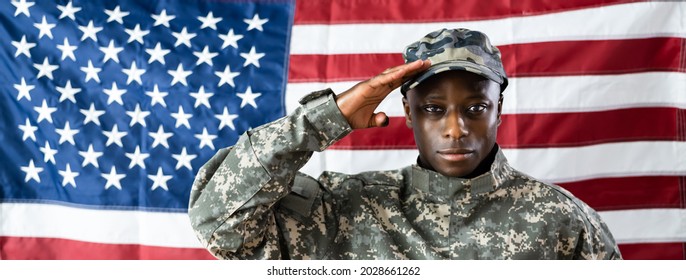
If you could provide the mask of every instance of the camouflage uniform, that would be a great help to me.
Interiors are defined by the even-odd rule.
[[[241,137],[235,146],[221,150],[199,171],[191,193],[189,212],[192,224],[200,241],[216,257],[224,259],[555,259],[620,259],[621,255],[610,232],[595,211],[560,187],[543,183],[512,168],[499,150],[489,172],[472,179],[451,178],[415,165],[392,171],[367,172],[355,175],[324,172],[317,180],[298,172],[315,151],[322,151],[352,131],[336,104],[330,90],[310,94],[293,114],[248,132]]]

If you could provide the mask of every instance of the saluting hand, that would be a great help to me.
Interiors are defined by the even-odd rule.
[[[414,75],[428,69],[431,63],[427,60],[425,61],[420,60],[405,64],[390,68],[370,79],[359,83],[337,96],[336,102],[343,115],[353,129],[377,127],[382,127],[388,125],[388,117],[384,112],[374,113],[379,104],[395,89],[399,87],[405,81]]]

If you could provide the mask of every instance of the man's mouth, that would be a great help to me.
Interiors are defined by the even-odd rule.
[[[461,161],[466,160],[474,156],[474,150],[466,149],[452,148],[448,148],[450,149],[442,149],[437,151],[438,156],[446,160],[451,161]]]

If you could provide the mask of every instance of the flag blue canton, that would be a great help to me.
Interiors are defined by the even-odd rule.
[[[185,211],[193,179],[198,170],[218,149],[232,145],[244,131],[283,116],[289,38],[294,6],[293,1],[115,1],[55,1],[3,0],[6,4],[0,6],[0,36],[4,41],[0,55],[0,88],[1,136],[3,144],[0,148],[0,198],[4,201],[22,201],[76,204],[88,207]]]

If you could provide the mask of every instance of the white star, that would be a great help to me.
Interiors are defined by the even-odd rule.
[[[128,76],[127,81],[127,85],[129,85],[132,81],[136,81],[139,85],[142,85],[142,81],[141,76],[142,75],[146,72],[145,69],[138,69],[135,61],[133,61],[130,69],[123,68],[123,73],[124,73]]]
[[[28,17],[30,17],[29,7],[30,7],[36,4],[33,2],[26,2],[26,0],[21,0],[17,1],[13,1],[10,3],[16,7],[16,8],[14,16],[16,16],[15,17],[21,13],[27,16]]]
[[[166,103],[164,99],[162,99],[168,95],[168,93],[166,92],[160,92],[156,83],[154,87],[153,91],[145,91],[146,95],[150,96],[152,100],[151,101],[151,106],[155,106],[154,105],[159,103],[160,104],[164,107],[166,107]]]
[[[130,12],[124,12],[120,10],[120,6],[116,6],[113,10],[106,10],[105,12],[108,16],[107,22],[117,21],[118,23],[123,24],[123,17],[124,17],[130,14]]]
[[[31,102],[31,98],[30,91],[34,89],[36,85],[27,85],[23,76],[21,79],[21,84],[14,84],[14,88],[18,91],[17,101],[21,100],[23,96],[24,97]]]
[[[126,175],[124,174],[118,174],[115,167],[113,165],[109,174],[101,174],[102,177],[106,179],[105,190],[109,189],[109,187],[114,187],[120,190],[122,189],[120,181],[126,177]]]
[[[258,14],[255,14],[253,18],[251,19],[244,19],[244,22],[248,24],[249,25],[247,29],[248,31],[254,29],[256,29],[260,31],[263,31],[262,25],[263,25],[269,21],[267,18],[263,19],[260,19]]]
[[[154,15],[153,13],[152,17],[155,21],[154,26],[162,25],[168,28],[170,27],[169,22],[169,21],[173,20],[176,16],[172,15],[167,15],[166,10],[167,9],[163,9],[159,15]]]
[[[227,65],[224,70],[223,72],[219,71],[214,71],[215,75],[219,77],[220,79],[217,86],[218,87],[222,86],[223,84],[227,84],[233,87],[235,87],[234,80],[234,78],[240,74],[240,72],[231,72],[230,66],[228,65]]]
[[[142,38],[151,32],[149,31],[144,31],[140,29],[140,24],[136,24],[136,26],[132,29],[125,29],[125,32],[130,36],[127,42],[128,43],[135,41],[139,42],[140,44],[144,44],[144,39]]]
[[[199,92],[194,92],[190,93],[190,96],[196,99],[194,106],[194,108],[198,108],[199,105],[204,105],[208,108],[210,108],[209,98],[213,96],[213,93],[206,93],[203,86],[202,85],[198,91]]]
[[[74,136],[79,132],[77,129],[71,129],[68,121],[67,121],[63,129],[56,129],[56,132],[60,135],[59,144],[61,144],[65,142],[68,142],[75,146]]]
[[[23,131],[22,141],[23,140],[24,141],[30,137],[33,141],[37,141],[36,140],[35,132],[36,132],[38,128],[37,127],[32,125],[29,120],[30,119],[26,118],[25,125],[19,125],[19,129]]]
[[[13,46],[17,49],[15,53],[15,57],[17,57],[21,54],[24,54],[26,57],[31,58],[30,49],[36,46],[36,44],[34,43],[28,43],[26,40],[26,35],[23,35],[21,41],[18,42],[14,41],[11,42]]]
[[[39,173],[43,171],[43,167],[36,167],[34,164],[33,160],[31,158],[29,165],[27,166],[21,166],[21,170],[26,173],[25,180],[25,182],[29,182],[32,178],[33,179],[40,184],[40,180]]]
[[[207,129],[208,128],[203,128],[203,130],[202,134],[195,134],[195,137],[201,141],[199,148],[203,148],[204,146],[208,146],[213,150],[215,149],[212,141],[218,137],[215,135],[208,134]]]
[[[76,104],[75,95],[76,94],[82,91],[78,88],[73,88],[69,79],[64,87],[56,87],[56,89],[61,95],[59,101],[60,102],[64,101],[64,100],[68,99],[73,102],[72,103]]]
[[[75,46],[70,45],[67,38],[65,36],[63,45],[57,45],[57,48],[62,51],[61,61],[62,60],[63,61],[68,57],[72,59],[72,62],[76,60],[74,52],[77,48],[76,44]]]
[[[175,127],[177,128],[182,125],[186,126],[189,130],[190,129],[190,125],[189,120],[192,116],[192,114],[186,114],[183,109],[181,105],[179,105],[179,108],[178,113],[172,113],[171,116],[176,119],[176,122]]]
[[[45,141],[45,146],[40,148],[40,151],[43,152],[44,156],[44,162],[52,162],[54,165],[55,163],[55,157],[54,157],[57,152],[57,150],[51,148],[49,142],[47,141]]]
[[[103,63],[104,63],[111,59],[118,63],[119,63],[118,53],[122,51],[123,51],[124,47],[115,47],[114,44],[113,40],[110,40],[108,47],[99,47],[100,51],[104,53]]]
[[[72,18],[70,19],[75,20],[75,13],[80,11],[83,8],[78,7],[74,7],[72,6],[72,2],[70,1],[64,6],[58,5],[57,7],[61,12],[61,13],[58,19],[63,19],[61,18],[67,17]]]
[[[230,29],[228,33],[225,35],[220,34],[219,37],[224,41],[221,48],[223,49],[227,47],[227,46],[231,46],[237,49],[238,48],[237,41],[243,38],[245,36],[241,35],[238,35],[234,34],[234,30]]]
[[[167,133],[164,130],[162,125],[160,125],[157,132],[149,132],[149,136],[153,138],[154,140],[153,145],[152,143],[152,148],[154,148],[159,145],[161,145],[168,149],[169,149],[168,138],[172,137],[174,135],[171,132]]]
[[[92,79],[99,83],[100,79],[98,74],[101,70],[101,68],[95,68],[92,63],[90,59],[88,61],[88,67],[80,67],[81,71],[82,71],[86,74],[85,81],[86,82],[87,82],[91,79]]]
[[[154,49],[148,49],[144,50],[150,55],[150,59],[148,61],[149,64],[155,61],[159,62],[163,65],[165,65],[165,61],[164,56],[170,53],[170,50],[161,48],[161,43],[158,42]]]
[[[263,53],[256,53],[255,47],[253,46],[249,52],[250,53],[240,53],[240,56],[247,60],[243,63],[243,66],[251,65],[250,64],[254,65],[259,68],[260,67],[259,60],[260,59],[266,55]]]
[[[134,111],[126,111],[126,114],[130,117],[131,117],[130,127],[132,127],[137,123],[144,127],[146,127],[145,117],[146,117],[151,114],[150,113],[149,111],[141,111],[140,106],[140,104],[136,104]]]
[[[176,84],[176,83],[180,83],[186,86],[187,86],[187,82],[185,78],[191,75],[192,71],[184,71],[183,67],[181,63],[179,63],[176,70],[169,70],[168,72],[172,77],[173,75],[173,79],[171,83],[172,86]]]
[[[66,169],[64,170],[58,170],[58,173],[62,176],[63,176],[62,186],[65,187],[69,184],[71,184],[75,189],[76,187],[75,177],[79,175],[79,173],[77,172],[72,172],[71,167],[70,169],[70,164],[66,164]]]
[[[42,103],[42,106],[40,107],[35,106],[34,109],[39,115],[37,121],[35,122],[39,123],[43,120],[48,120],[48,122],[53,123],[52,119],[51,114],[58,110],[57,109],[56,107],[48,107],[46,100],[44,99]]]
[[[195,37],[196,37],[196,33],[187,33],[187,29],[185,26],[180,33],[174,32],[172,32],[172,34],[176,39],[175,45],[174,46],[176,47],[182,44],[187,45],[185,46],[191,47],[191,45],[190,40]]]
[[[197,65],[199,65],[203,63],[207,63],[208,65],[213,66],[212,59],[218,55],[218,53],[214,52],[209,52],[209,47],[205,46],[202,52],[193,52],[194,55],[198,58],[196,64]]]
[[[223,112],[221,115],[217,114],[214,116],[221,121],[219,125],[218,130],[220,130],[225,126],[229,127],[230,129],[235,130],[234,124],[233,122],[237,117],[238,119],[238,115],[234,114],[229,114],[227,106],[223,108]]]
[[[110,131],[103,131],[103,133],[108,139],[106,143],[106,147],[107,147],[113,144],[123,148],[122,138],[126,136],[128,132],[122,131],[120,132],[118,129],[118,125],[114,123],[112,130]]]
[[[153,176],[154,175],[148,175],[148,178],[153,181],[153,185],[151,189],[154,190],[159,187],[165,190],[166,191],[168,191],[167,181],[168,181],[174,176],[168,175],[164,175],[162,172],[162,168],[158,166],[157,174]]]
[[[83,152],[81,151],[77,152],[84,158],[82,165],[82,167],[86,167],[89,163],[97,168],[99,168],[98,159],[100,157],[103,155],[103,152],[95,152],[93,148],[93,144],[90,144],[87,151]]]
[[[140,146],[136,146],[134,153],[125,153],[125,156],[130,159],[130,163],[128,167],[130,169],[137,165],[141,167],[143,169],[145,169],[145,165],[144,160],[148,158],[149,154],[140,152]]]
[[[260,96],[261,96],[261,93],[253,93],[251,89],[251,87],[248,87],[245,93],[237,93],[237,96],[242,99],[241,103],[240,108],[243,108],[246,104],[250,104],[252,107],[257,108],[257,103],[256,105],[255,99]]]
[[[51,30],[53,28],[57,25],[55,24],[51,24],[47,23],[45,14],[42,18],[42,19],[41,23],[34,23],[34,25],[38,30],[39,28],[39,39],[46,35],[50,38],[52,39],[53,37]]]
[[[185,167],[190,170],[192,171],[192,168],[191,161],[197,157],[197,155],[187,154],[186,147],[183,147],[182,150],[181,154],[172,154],[172,157],[177,160],[177,163],[175,167],[175,170],[179,170],[180,168]]]
[[[215,18],[212,11],[210,11],[207,15],[206,17],[198,17],[198,20],[202,22],[202,24],[200,28],[203,29],[208,27],[214,30],[218,30],[216,24],[222,20],[222,18],[220,17]]]
[[[116,102],[123,106],[123,101],[121,97],[122,95],[126,93],[126,89],[119,89],[114,81],[113,83],[112,81],[112,87],[109,89],[103,89],[103,92],[108,95],[107,105],[108,104],[109,106],[112,102]]]
[[[83,34],[80,40],[83,42],[84,41],[88,38],[92,39],[93,41],[97,42],[97,39],[96,34],[101,31],[104,27],[95,27],[93,24],[93,20],[90,20],[87,26],[78,26],[78,29],[82,31],[84,33]]]
[[[58,69],[60,67],[57,65],[53,65],[49,64],[47,56],[44,60],[42,64],[33,63],[35,69],[36,68],[39,72],[37,75],[37,79],[42,77],[45,76],[52,80],[53,78],[52,72]]]
[[[87,123],[92,122],[99,126],[100,126],[100,124],[99,117],[106,113],[105,112],[104,110],[95,110],[94,104],[92,102],[88,110],[82,109],[80,109],[80,111],[84,116],[85,118],[83,124],[84,125],[89,124]]]

